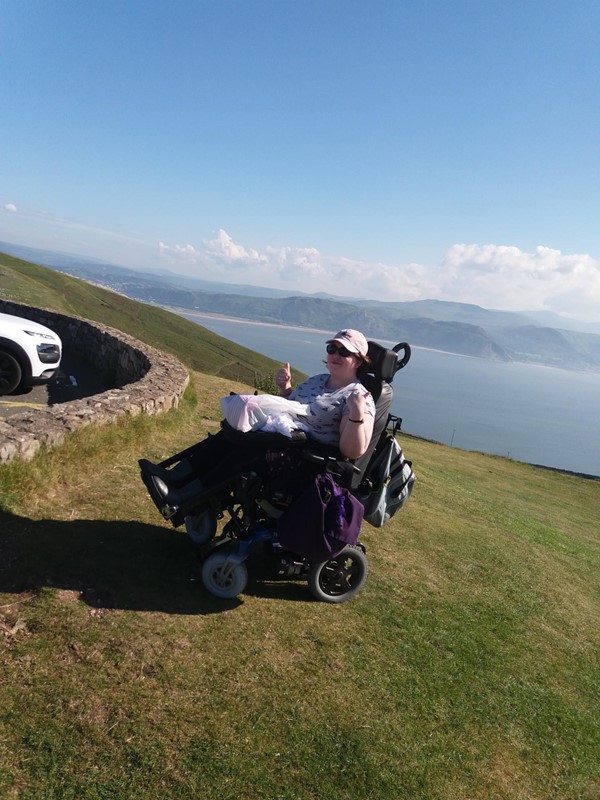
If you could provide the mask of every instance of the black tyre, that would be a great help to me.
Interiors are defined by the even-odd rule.
[[[366,579],[368,572],[368,564],[366,556],[361,547],[357,545],[348,545],[339,555],[325,562],[314,564],[310,567],[308,579],[309,588],[316,599],[330,603],[342,603],[350,599],[359,591]]]
[[[214,538],[217,528],[217,520],[216,515],[213,511],[209,509],[196,514],[188,515],[184,519],[187,536],[196,546],[201,546],[206,544]]]
[[[246,586],[248,578],[248,573],[245,563],[234,562],[230,558],[231,554],[225,551],[218,550],[207,558],[202,567],[202,581],[208,592],[221,599],[232,599],[242,592]]]
[[[0,395],[10,394],[18,387],[22,379],[22,372],[21,367],[18,361],[11,353],[0,350]]]

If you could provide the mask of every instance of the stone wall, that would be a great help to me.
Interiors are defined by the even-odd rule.
[[[176,358],[161,352],[115,329],[87,320],[0,299],[0,312],[14,314],[46,325],[61,336],[63,346],[111,376],[112,388],[99,394],[66,403],[52,405],[42,409],[28,409],[0,421],[0,465],[18,457],[29,460],[37,453],[41,446],[52,447],[59,443],[70,433],[85,425],[109,423],[122,415],[155,414],[177,406],[189,381],[188,373]]]

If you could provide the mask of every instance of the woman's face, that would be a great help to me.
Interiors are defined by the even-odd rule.
[[[360,363],[360,359],[356,356],[352,354],[344,355],[337,351],[333,353],[327,353],[327,357],[326,361],[328,370],[332,376],[341,381],[343,380],[349,383],[355,380],[357,369]],[[338,348],[342,345],[338,342],[331,343]]]

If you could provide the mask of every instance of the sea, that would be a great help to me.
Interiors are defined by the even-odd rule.
[[[392,412],[403,419],[403,431],[458,448],[504,456],[519,461],[594,476],[600,476],[600,374],[518,363],[506,363],[413,347],[409,364],[395,375]],[[309,375],[324,371],[325,339],[333,332],[228,318],[196,312],[177,310],[179,314],[232,341],[283,363],[289,361],[292,366]],[[382,344],[391,346],[396,343],[381,340]]]

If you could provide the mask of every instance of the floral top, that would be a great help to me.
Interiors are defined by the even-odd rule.
[[[357,391],[363,392],[366,396],[365,414],[375,417],[375,406],[372,396],[363,385],[358,381],[334,390],[326,388],[326,383],[330,376],[327,373],[316,375],[301,383],[293,390],[288,399],[297,401],[309,405],[309,414],[301,420],[308,428],[308,434],[321,443],[335,446],[339,446],[339,434],[341,419],[347,412],[347,398]]]

